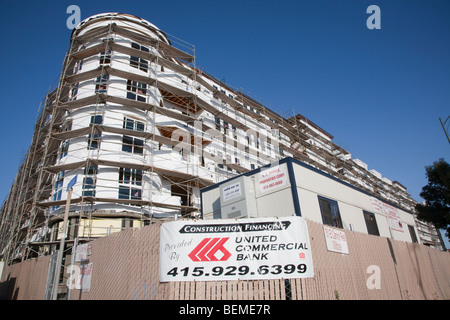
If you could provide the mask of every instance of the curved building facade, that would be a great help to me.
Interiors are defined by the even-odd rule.
[[[58,237],[67,198],[67,187],[70,181],[74,181],[69,214],[69,236],[78,239],[98,237],[129,227],[139,227],[159,218],[196,217],[200,211],[200,189],[285,157],[290,156],[412,212],[415,203],[400,183],[389,180],[332,142],[333,136],[299,114],[286,118],[272,111],[242,91],[234,89],[198,68],[195,63],[195,47],[169,36],[152,24],[130,14],[106,13],[93,16],[83,21],[73,30],[69,49],[65,58],[58,87],[48,94],[40,107],[31,145],[2,208],[1,241],[1,256],[8,260],[20,259],[45,251]]]
[[[164,33],[147,21],[127,14],[106,13],[90,17],[79,24],[72,34],[71,45],[65,64],[65,68],[57,94],[60,102],[57,108],[65,112],[60,115],[60,132],[53,134],[60,141],[56,162],[48,168],[54,175],[51,200],[45,202],[55,223],[64,209],[67,183],[77,175],[77,182],[74,186],[71,207],[73,225],[77,226],[76,233],[82,237],[98,236],[128,227],[138,226],[147,223],[152,216],[157,218],[190,214],[197,211],[200,188],[211,181],[201,181],[193,168],[198,164],[194,159],[187,161],[187,150],[177,148],[190,129],[188,123],[196,120],[198,113],[192,94],[195,78],[193,48],[188,53],[174,47]],[[176,141],[171,139],[172,134],[180,136]]]

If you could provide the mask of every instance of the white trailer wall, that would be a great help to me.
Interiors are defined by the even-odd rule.
[[[396,209],[402,224],[402,231],[390,230],[387,218],[385,214],[376,211],[371,201],[372,196],[338,180],[326,175],[310,169],[293,161],[293,166],[296,182],[301,213],[304,218],[321,223],[322,219],[318,198],[320,196],[337,201],[344,229],[351,230],[364,233],[368,233],[363,213],[364,210],[374,214],[380,235],[386,237],[390,237],[391,232],[394,239],[398,240],[412,242],[407,225],[415,226],[413,215],[397,207]]]
[[[322,215],[319,203],[319,196],[337,202],[342,223],[343,229],[364,233],[368,233],[363,211],[374,214],[380,237],[391,237],[397,240],[409,242],[413,242],[408,226],[412,226],[417,238],[417,231],[413,215],[397,206],[372,195],[362,190],[292,158],[284,158],[278,164],[281,172],[285,174],[285,178],[279,186],[268,187],[264,192],[262,183],[266,167],[256,169],[245,174],[253,179],[258,212],[251,216],[264,217],[276,217],[296,215],[300,215],[305,218],[319,223],[323,223]],[[237,178],[233,178],[201,190],[202,206],[202,215],[204,219],[212,219],[221,218],[220,189],[223,184]],[[396,230],[391,228],[388,218],[383,210],[377,208],[373,202],[381,203],[394,209],[400,223]]]

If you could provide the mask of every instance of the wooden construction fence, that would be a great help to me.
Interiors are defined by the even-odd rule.
[[[308,226],[315,274],[314,278],[283,280],[251,280],[178,282],[160,283],[158,278],[159,260],[159,240],[160,224],[156,223],[139,229],[128,229],[91,242],[91,253],[87,258],[93,267],[89,293],[78,290],[71,290],[70,296],[71,300],[181,300],[276,300],[297,299],[309,300],[362,299],[415,300],[450,299],[450,254],[417,244],[401,242],[381,237],[345,231],[350,254],[341,254],[327,250],[322,224],[308,221]],[[5,299],[44,299],[47,276],[50,257],[46,256],[5,267],[0,285],[0,291]],[[369,288],[373,268],[378,270],[380,277],[380,288]]]

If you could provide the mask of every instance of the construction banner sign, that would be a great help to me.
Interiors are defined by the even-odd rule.
[[[167,222],[161,226],[160,241],[160,253],[159,278],[161,282],[174,281],[198,281],[271,279],[306,278],[314,276],[312,258],[306,221],[301,217],[294,216],[281,218],[266,218],[230,220],[211,220],[191,221],[187,220]]]

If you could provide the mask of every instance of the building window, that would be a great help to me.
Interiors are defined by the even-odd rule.
[[[87,149],[90,150],[94,150],[99,149],[102,134],[101,131],[96,128],[93,128],[92,133],[88,135],[88,144]],[[101,115],[92,115],[91,118],[90,125],[100,124],[100,126],[103,122],[103,116]]]
[[[83,197],[95,197],[95,178],[91,177],[84,177],[83,182],[83,194],[82,192]]]
[[[62,189],[64,178],[64,171],[60,171],[62,172],[58,173],[55,185],[55,193],[54,191],[53,199],[54,201],[61,200]]]
[[[131,80],[127,80],[127,96],[125,96],[129,99],[135,100],[143,102],[146,102],[147,85],[136,81]]]
[[[134,187],[119,185],[119,199],[136,200],[141,200],[142,196],[142,190]]]
[[[88,144],[87,149],[90,150],[95,150],[99,149],[100,145],[101,138],[102,134],[101,131],[97,130],[98,129],[93,129],[93,133],[88,135]]]
[[[60,150],[60,154],[59,159],[61,159],[66,156],[67,156],[68,153],[69,143],[70,140],[65,140],[61,145]]]
[[[237,136],[236,131],[237,128],[233,125],[232,124],[232,128],[233,138],[237,140]]]
[[[219,130],[220,132],[221,127],[221,123],[220,118],[216,116],[215,119],[215,126],[216,130]]]
[[[130,65],[135,68],[142,70],[142,71],[147,72],[148,70],[148,61],[144,59],[138,57],[132,56],[130,56]],[[132,48],[140,50],[145,52],[149,52],[150,51],[147,47],[139,45],[139,44],[132,42],[131,45]]]
[[[92,165],[85,167],[84,174],[82,190],[82,196],[85,197],[95,197],[96,178],[97,172],[98,174],[98,169],[97,165]]]
[[[111,61],[111,50],[107,50],[100,53],[100,65],[107,64],[109,64]]]
[[[73,73],[76,74],[77,72],[82,70],[83,62],[83,60],[81,60],[77,62],[74,68],[74,69]]]
[[[363,212],[363,213],[367,229],[368,233],[369,234],[379,236],[379,231],[377,225],[376,219],[374,214],[370,212],[364,211]]]
[[[132,130],[137,131],[145,131],[145,126],[144,122],[137,120],[132,119],[130,118],[124,117],[123,126],[124,129]]]
[[[109,79],[109,74],[108,76],[107,74],[100,77],[100,76],[96,78],[95,85],[95,93],[106,93],[107,89],[107,83]]]
[[[136,154],[143,154],[144,140],[124,135],[122,141],[123,142],[122,147],[122,151],[123,151]]]
[[[92,115],[91,117],[90,124],[100,124],[100,126],[103,122],[103,116],[101,115]]]
[[[141,169],[123,168],[119,168],[119,199],[138,200],[142,199],[142,189],[141,191],[143,173]]]
[[[227,135],[229,126],[227,121],[224,120],[223,123],[224,130],[224,134]]]
[[[408,225],[409,232],[413,243],[418,243],[418,241],[414,227],[410,225]]]
[[[132,228],[133,226],[133,220],[130,218],[123,218],[121,224],[121,229],[123,230],[127,228]]]
[[[76,83],[72,88],[71,93],[71,99],[72,101],[76,100],[78,92],[79,84],[80,83]]]
[[[61,171],[57,174],[56,179],[55,185],[54,187],[54,191],[52,199],[53,201],[57,201],[61,200],[61,196],[62,194],[65,171]],[[51,209],[52,212],[60,207],[61,206],[55,206],[51,207]]]
[[[328,225],[334,227],[343,228],[343,226],[341,218],[337,201],[318,196],[319,204],[321,212],[323,223],[323,224]]]
[[[138,186],[142,186],[142,170],[137,169],[125,168],[120,168],[119,173],[119,183],[124,184],[130,184]]]

